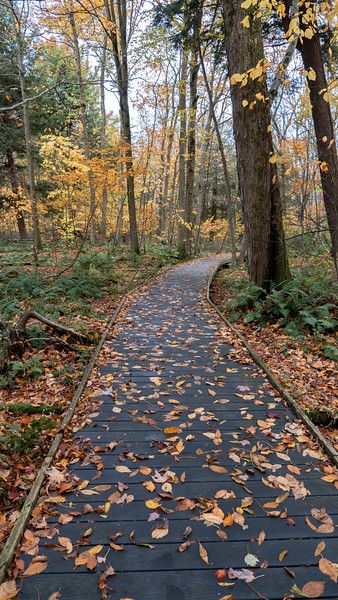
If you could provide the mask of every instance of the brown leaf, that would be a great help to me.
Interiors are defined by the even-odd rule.
[[[319,568],[322,573],[330,577],[333,581],[337,583],[338,579],[338,565],[323,557],[322,557],[319,562]]]
[[[189,548],[193,542],[188,540],[182,543],[178,546],[178,551],[182,553],[183,552]]]
[[[266,535],[265,531],[261,531],[258,537],[258,545],[261,545],[264,541],[266,537]]]
[[[199,541],[198,543],[199,549],[199,554],[201,558],[205,563],[209,565],[209,560],[208,555],[206,550]]]
[[[169,530],[169,525],[167,520],[163,520],[160,524],[158,524],[156,528],[152,531],[151,535],[153,539],[160,539],[164,537],[168,534]]]
[[[61,599],[61,594],[60,596],[61,592],[59,591],[57,591],[53,593],[48,597],[48,600],[57,600]]]
[[[315,556],[318,556],[325,550],[326,546],[325,542],[323,541],[321,541],[317,546],[315,552]]]
[[[324,590],[325,586],[325,582],[311,581],[303,585],[302,592],[307,595],[305,596],[308,598],[317,598],[321,596]]]
[[[217,465],[210,465],[209,467],[213,472],[220,473],[227,473],[227,469],[224,467]]]
[[[0,585],[0,600],[10,600],[16,597],[19,591],[16,586],[16,584],[15,580],[10,580]]]
[[[47,557],[43,556],[35,556],[32,561],[25,571],[23,572],[22,577],[27,577],[39,574],[43,572],[46,568],[48,563],[47,562]]]
[[[142,547],[152,549],[154,548],[154,545],[145,543],[137,542],[136,542],[134,538],[135,532],[134,530],[130,533],[129,538],[131,543],[139,547]]]
[[[111,542],[110,545],[110,547],[114,549],[116,551],[122,551],[124,550],[124,546],[122,545],[117,544],[113,542]]]
[[[58,543],[63,547],[66,549],[67,554],[69,554],[72,552],[73,548],[73,547],[72,543],[70,539],[66,537],[59,537],[58,539]]]

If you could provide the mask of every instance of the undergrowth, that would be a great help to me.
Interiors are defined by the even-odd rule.
[[[336,303],[338,288],[329,275],[318,271],[310,273],[297,269],[293,274],[293,278],[282,285],[274,288],[268,293],[263,289],[244,279],[232,279],[231,275],[226,275],[223,282],[234,294],[234,298],[224,304],[230,312],[230,320],[233,322],[241,318],[247,323],[256,323],[263,326],[267,324],[276,323],[290,336],[302,341],[310,335],[318,342],[323,341],[323,352],[326,357],[338,361],[338,349],[334,344],[326,341],[326,336],[334,333],[337,329],[337,307]]]

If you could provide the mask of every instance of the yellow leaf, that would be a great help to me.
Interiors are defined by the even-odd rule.
[[[96,555],[102,550],[103,546],[104,545],[97,545],[91,548],[86,551],[87,552],[92,555]]]
[[[244,99],[242,102],[242,106],[245,107],[249,104],[248,100]]]
[[[309,27],[305,29],[304,34],[303,34],[305,38],[310,39],[313,37],[314,33],[312,28]]]
[[[155,489],[155,484],[151,481],[147,481],[143,483],[143,485],[149,492],[153,492]]]
[[[150,509],[155,509],[159,507],[160,506],[158,502],[154,500],[147,500],[145,503],[146,507]]]
[[[246,28],[250,28],[250,18],[247,14],[247,16],[245,16],[243,20],[241,22],[242,26]]]
[[[230,79],[230,83],[233,84],[239,83],[243,80],[244,76],[244,75],[238,73],[234,73],[231,77]]]
[[[245,1],[241,3],[241,7],[246,10],[250,8],[252,6],[250,5],[256,4],[256,1],[254,0],[245,0]]]
[[[311,67],[307,73],[307,76],[309,80],[311,80],[315,81],[316,79],[316,73],[312,67]]]
[[[181,431],[183,430],[179,427],[168,427],[163,430],[165,434],[170,435],[183,432]]]
[[[157,377],[151,377],[149,378],[151,382],[158,386],[162,385],[161,384],[161,380]]]
[[[280,563],[283,560],[288,553],[288,550],[286,550],[282,551],[279,555],[279,558],[278,556]]]
[[[254,80],[260,77],[263,73],[263,67],[260,61],[255,67],[250,70],[250,76],[252,80]]]

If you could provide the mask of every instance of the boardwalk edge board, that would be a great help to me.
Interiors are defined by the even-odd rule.
[[[18,546],[38,497],[44,481],[47,470],[49,469],[62,440],[64,431],[71,421],[78,403],[84,391],[93,368],[104,344],[128,298],[136,291],[144,286],[152,280],[161,275],[171,267],[169,266],[149,275],[145,280],[125,292],[107,325],[92,355],[90,360],[85,368],[81,379],[72,397],[71,401],[60,426],[60,432],[56,434],[52,444],[39,470],[29,493],[23,505],[19,515],[11,532],[0,554],[0,585],[5,581],[7,570],[11,563],[17,546]]]
[[[310,419],[287,390],[275,376],[248,342],[239,330],[233,326],[231,322],[225,317],[213,302],[210,297],[210,288],[213,280],[218,271],[224,267],[229,266],[231,259],[223,260],[214,268],[207,281],[206,297],[208,302],[217,313],[221,319],[241,341],[254,361],[263,372],[271,384],[279,393],[293,412],[304,424],[311,432],[321,446],[334,464],[338,468],[338,453],[332,445],[322,434],[314,423]]]

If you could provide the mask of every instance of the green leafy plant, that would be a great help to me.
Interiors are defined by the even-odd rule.
[[[312,275],[297,273],[293,279],[267,293],[263,289],[256,286],[251,282],[237,281],[237,292],[234,299],[227,303],[227,307],[230,311],[230,318],[233,322],[242,316],[247,323],[256,322],[263,324],[271,322],[277,323],[284,328],[287,334],[298,339],[304,339],[304,335],[311,335],[319,340],[325,334],[333,331],[337,328],[338,322],[335,316],[335,300],[336,296],[334,286],[330,277],[316,273]],[[333,345],[328,344],[325,351],[327,356],[335,359],[338,353]],[[232,286],[236,291],[236,285]]]
[[[52,429],[55,425],[55,421],[44,416],[39,419],[33,420],[30,425],[21,430],[18,424],[10,424],[4,434],[0,436],[0,448],[12,452],[17,452],[26,453],[32,451],[37,446],[42,446],[44,442],[43,431]]]

